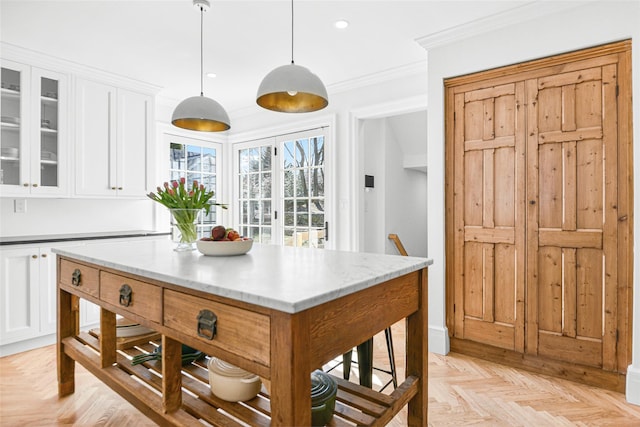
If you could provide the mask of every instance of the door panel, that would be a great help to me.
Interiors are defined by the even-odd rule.
[[[454,161],[464,169],[462,182],[456,183],[457,210],[456,251],[462,260],[462,269],[456,277],[456,306],[461,308],[456,314],[456,321],[462,323],[461,328],[456,322],[455,337],[489,343],[498,347],[521,351],[524,347],[524,311],[521,303],[524,299],[524,230],[523,226],[524,178],[517,174],[524,169],[524,115],[521,106],[524,95],[524,83],[515,83],[470,91],[456,97],[455,115],[464,119],[455,123],[456,146],[461,156]]]
[[[538,308],[531,308],[528,327],[532,335],[537,332],[537,350],[535,339],[527,344],[531,353],[580,364],[603,367],[603,336],[611,331],[603,331],[603,319],[614,314],[605,309],[603,293],[608,286],[617,286],[605,283],[605,277],[613,273],[605,267],[605,259],[616,254],[607,252],[606,248],[618,246],[615,242],[604,243],[603,239],[616,239],[615,234],[604,236],[605,227],[615,227],[615,219],[608,225],[604,213],[605,200],[614,205],[617,198],[614,190],[611,195],[602,183],[617,179],[617,153],[613,150],[610,157],[605,157],[603,138],[604,120],[616,122],[615,111],[605,117],[603,110],[603,92],[607,97],[606,86],[615,82],[603,83],[601,67],[541,78],[528,83],[527,99],[529,104],[535,104],[537,121],[528,123],[528,134],[538,134],[537,144],[530,144],[526,159],[533,164],[538,163],[537,185],[528,186],[529,200],[538,200],[537,208],[530,208],[527,235],[538,236],[537,249],[533,267],[537,274],[531,274],[527,289],[537,294]]]

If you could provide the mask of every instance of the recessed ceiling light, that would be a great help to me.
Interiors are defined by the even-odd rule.
[[[345,20],[339,20],[335,22],[334,25],[337,29],[344,29],[348,27],[349,26],[349,22]]]
[[[206,74],[207,77],[212,78],[216,78],[217,76],[217,74],[212,72],[210,72]]]

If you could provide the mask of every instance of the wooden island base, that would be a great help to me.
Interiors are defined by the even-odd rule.
[[[159,424],[183,424],[194,425],[201,419],[213,425],[242,426],[237,420],[252,426],[270,426],[270,401],[268,392],[264,386],[258,397],[246,402],[232,403],[221,400],[211,393],[208,384],[208,372],[205,360],[199,360],[183,367],[182,379],[183,395],[181,409],[171,414],[162,414],[162,401],[160,393],[162,389],[161,362],[146,362],[140,365],[131,365],[130,358],[139,354],[152,352],[161,342],[153,342],[119,351],[116,365],[105,369],[100,368],[99,347],[98,338],[88,333],[82,333],[74,338],[68,338],[63,341],[66,353],[121,395],[127,396],[127,400]],[[409,377],[389,396],[333,376],[338,384],[338,392],[334,416],[329,426],[369,426],[386,425],[397,413],[416,394],[418,381],[417,377]]]
[[[327,300],[293,313],[260,304],[252,304],[150,277],[136,269],[137,273],[69,256],[58,256],[58,389],[60,397],[75,392],[75,362],[79,362],[89,371],[159,425],[200,425],[200,420],[215,426],[311,426],[311,372],[400,320],[406,319],[406,380],[389,396],[335,377],[339,387],[331,426],[384,426],[407,405],[407,426],[422,427],[427,424],[427,269],[422,261],[416,261],[418,268],[399,276],[381,279],[366,288]],[[182,344],[198,349],[208,356],[215,356],[258,375],[268,384],[256,398],[244,403],[230,403],[217,398],[210,392],[206,359],[182,366]],[[124,347],[116,336],[116,318],[118,314],[156,331],[161,339]],[[101,307],[99,337],[96,331],[79,332],[79,298],[87,299]],[[162,346],[162,359],[133,366],[130,359],[139,354],[153,351],[158,345]],[[207,263],[211,260],[194,258],[195,262]],[[282,251],[276,248],[264,248],[265,251]],[[329,251],[317,256],[333,256]]]

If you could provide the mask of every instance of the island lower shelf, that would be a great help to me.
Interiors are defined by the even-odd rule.
[[[270,414],[270,398],[265,386],[257,397],[247,402],[233,403],[224,401],[211,394],[208,382],[208,373],[205,361],[197,361],[182,367],[182,408],[172,413],[163,413],[162,396],[162,368],[160,362],[149,362],[139,365],[132,365],[130,358],[144,352],[151,352],[160,342],[152,341],[132,347],[119,350],[116,359],[116,363],[109,367],[101,368],[101,363],[99,338],[90,333],[82,332],[76,336],[63,339],[61,343],[65,354],[70,356],[152,419],[163,425],[192,425],[202,420],[215,426],[267,426],[271,425]],[[400,386],[389,395],[383,394],[333,376],[338,385],[338,391],[334,416],[329,426],[379,426],[387,424],[418,392],[419,378],[410,375]]]

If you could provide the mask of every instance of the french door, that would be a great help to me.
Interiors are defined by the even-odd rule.
[[[249,142],[234,144],[235,173],[235,185],[234,192],[238,201],[236,223],[241,234],[251,237],[258,242],[294,246],[322,248],[326,246],[329,217],[326,204],[330,201],[325,185],[327,168],[325,160],[326,144],[326,133],[324,128]]]

